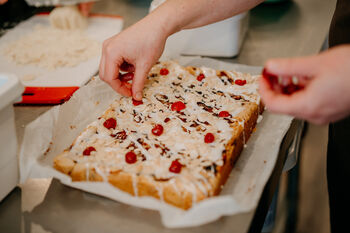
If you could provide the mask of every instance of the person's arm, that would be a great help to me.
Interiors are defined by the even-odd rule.
[[[9,0],[0,0],[0,5],[4,4]]]
[[[336,47],[318,55],[308,57],[287,59],[274,59],[267,62],[265,67],[268,72],[278,75],[299,76],[306,76],[311,78],[303,90],[298,91],[291,95],[285,95],[274,92],[268,83],[265,79],[260,79],[260,94],[268,110],[273,112],[291,115],[318,124],[324,124],[342,119],[350,115],[350,45],[345,45]]]
[[[147,74],[152,66],[159,58],[162,54],[167,37],[174,33],[183,29],[187,29],[205,25],[225,19],[247,10],[262,2],[264,0],[168,0],[144,18],[121,33],[108,39],[104,42],[99,72],[100,78],[109,84],[113,89],[121,94],[128,96],[132,95],[135,100],[142,100],[142,92]],[[118,79],[120,67],[125,62],[130,64],[127,70],[131,72],[135,72],[132,87]]]
[[[146,18],[157,21],[165,27],[167,27],[168,36],[183,29],[195,28],[217,22],[233,16],[246,11],[250,9],[263,1],[264,0],[167,0],[164,4],[160,5],[155,11]]]

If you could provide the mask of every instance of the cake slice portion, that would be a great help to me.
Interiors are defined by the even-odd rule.
[[[224,71],[203,67],[183,67],[174,62],[162,62],[155,65],[151,70],[148,76],[144,91],[144,97],[142,101],[134,101],[130,98],[119,96],[101,116],[89,125],[76,139],[70,147],[56,157],[54,161],[54,168],[70,176],[73,181],[86,181],[109,182],[117,188],[136,196],[151,196],[183,209],[187,209],[196,203],[206,198],[219,194],[246,142],[254,130],[259,115],[263,109],[257,90],[257,82],[259,77],[232,71]]]

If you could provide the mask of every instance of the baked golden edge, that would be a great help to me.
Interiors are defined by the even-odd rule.
[[[111,173],[108,178],[109,183],[120,189],[133,195],[143,196],[150,196],[161,199],[170,204],[186,210],[190,208],[194,202],[198,202],[208,197],[196,186],[196,196],[195,201],[192,200],[193,194],[179,183],[176,183],[177,187],[177,191],[168,181],[157,181],[152,178],[144,176],[138,176],[122,171]],[[211,194],[210,196],[219,194],[223,186],[227,180],[234,165],[243,149],[245,143],[250,137],[255,128],[259,114],[262,114],[264,108],[262,103],[258,105],[254,103],[246,103],[246,109],[237,117],[245,122],[244,128],[237,123],[235,123],[235,129],[231,139],[227,144],[224,154],[225,159],[223,167],[217,167],[217,171],[215,179],[210,179],[209,181],[212,187]],[[73,160],[63,155],[69,151],[66,150],[54,158],[54,168],[63,173],[69,175],[72,179],[72,181],[85,181],[102,182],[103,178],[96,172],[94,168],[89,168],[88,173],[85,166],[81,164],[76,164]],[[136,190],[134,190],[134,181],[137,185]],[[163,193],[163,197],[160,197],[159,193]],[[163,191],[159,192],[160,187]]]

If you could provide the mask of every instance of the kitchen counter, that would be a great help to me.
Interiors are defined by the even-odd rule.
[[[158,212],[133,207],[80,191],[60,184],[57,180],[45,179],[31,179],[9,194],[0,204],[0,232],[126,232],[130,233],[135,232],[151,233],[162,232],[246,232],[250,229],[252,221],[256,222],[254,216],[255,211],[222,218],[217,221],[201,227],[174,230],[163,228]],[[280,4],[261,5],[251,11],[250,26],[240,54],[237,58],[222,58],[221,60],[251,65],[263,65],[267,58],[279,57],[299,56],[313,54],[320,51],[327,36],[329,26],[336,0],[296,0]],[[142,0],[101,0],[94,5],[93,12],[97,13],[118,14],[125,18],[125,26],[129,26],[147,14],[150,1]],[[47,106],[42,107],[15,106],[16,127],[19,142],[21,142],[26,125],[52,107]],[[282,164],[277,164],[275,170],[278,178]],[[273,193],[273,189],[268,191]]]

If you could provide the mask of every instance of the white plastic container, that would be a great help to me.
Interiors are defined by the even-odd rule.
[[[0,201],[18,184],[18,180],[19,176],[18,171],[17,146],[17,142],[15,125],[14,116],[13,102],[17,101],[23,92],[24,88],[16,76],[8,74],[0,74],[0,188]]]
[[[243,41],[248,28],[249,20],[249,12],[245,12],[222,21],[205,26],[193,29],[183,30],[169,37],[166,43],[163,54],[163,58],[168,58],[175,57],[179,55],[193,55],[219,57],[233,57],[238,55]],[[150,7],[150,12],[154,10],[167,0],[152,0]]]
[[[194,55],[218,57],[232,57],[238,55],[243,41],[248,28],[249,18],[249,12],[245,12],[222,21],[198,28],[193,29],[183,30],[169,37],[166,44],[164,52],[164,56],[172,56],[181,54],[184,55]]]

